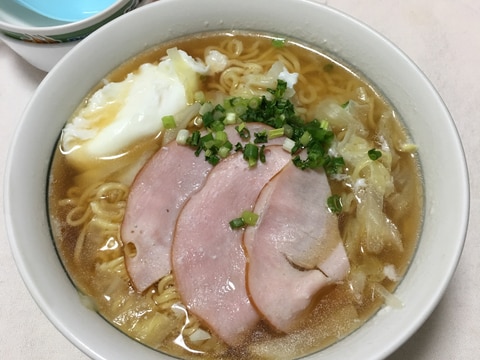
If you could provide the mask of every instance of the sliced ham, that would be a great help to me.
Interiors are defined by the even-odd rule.
[[[243,231],[230,229],[229,221],[239,216],[243,210],[252,209],[261,190],[287,163],[291,162],[291,156],[279,146],[268,146],[266,152],[266,163],[260,163],[254,168],[249,168],[241,153],[233,155],[217,165],[211,172],[203,188],[191,197],[180,214],[176,228],[172,250],[172,261],[177,287],[182,298],[189,310],[205,321],[216,334],[230,345],[237,345],[244,334],[255,326],[259,319],[259,315],[250,302],[246,289],[245,278],[246,259],[242,246]]]
[[[141,292],[171,271],[170,255],[173,232],[178,215],[188,197],[202,186],[212,166],[201,157],[195,157],[191,148],[179,145],[175,142],[171,142],[168,146],[162,147],[143,168],[132,185],[128,199],[126,211],[121,230],[122,239],[125,245],[126,253],[125,260],[129,275],[136,289]]]
[[[170,256],[173,230],[179,213],[190,196],[202,187],[212,167],[202,156],[196,157],[189,147],[179,145],[174,141],[159,149],[140,171],[131,187],[121,231],[121,235],[126,249],[126,264],[129,275],[135,288],[141,292],[171,271],[171,265]],[[234,145],[238,142],[244,142],[249,140],[241,139],[233,125],[225,127],[229,139]],[[271,129],[268,125],[257,123],[249,123],[246,127],[250,130],[252,141],[255,132]],[[269,144],[274,144],[283,141],[282,137]]]
[[[245,247],[249,261],[247,269],[247,287],[254,305],[269,323],[279,331],[290,332],[297,324],[317,293],[327,286],[343,279],[349,270],[349,264],[338,229],[338,223],[336,217],[327,211],[326,202],[330,189],[325,174],[310,170],[300,171],[291,162],[263,189],[256,203],[254,212],[260,215],[256,226],[246,228],[244,239]]]

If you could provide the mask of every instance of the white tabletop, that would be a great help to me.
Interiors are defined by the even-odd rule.
[[[471,213],[469,230],[461,260],[452,281],[439,305],[430,317],[414,336],[389,358],[390,360],[411,359],[477,359],[480,355],[480,244],[477,240],[480,235],[480,160],[480,115],[478,102],[480,95],[480,2],[476,0],[405,0],[401,1],[371,0],[328,0],[328,5],[338,9],[362,21],[387,37],[401,49],[423,70],[442,96],[455,121],[463,141],[470,173],[471,193]],[[0,213],[0,359],[87,359],[84,355],[56,330],[38,308],[22,282],[9,249],[2,205]],[[31,66],[0,42],[0,170],[4,171],[7,153],[16,124],[33,93],[45,74]],[[3,189],[3,172],[0,185]],[[3,190],[0,194],[3,206]]]

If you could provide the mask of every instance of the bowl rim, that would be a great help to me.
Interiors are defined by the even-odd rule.
[[[405,66],[415,74],[418,85],[425,89],[427,95],[439,108],[439,113],[448,131],[448,137],[444,140],[452,145],[458,161],[451,166],[456,170],[451,173],[457,185],[457,212],[453,215],[459,227],[455,227],[455,240],[442,271],[443,276],[429,299],[423,302],[420,310],[413,310],[417,317],[403,328],[393,343],[386,348],[374,351],[371,358],[382,358],[389,355],[408,339],[423,323],[438,304],[454,273],[462,252],[468,226],[470,200],[469,180],[466,159],[460,137],[453,120],[438,92],[422,72],[406,55],[387,39],[368,26],[354,19],[349,15],[312,0],[277,0],[278,4],[300,6],[327,14],[343,22],[348,22],[362,33],[368,33],[373,38],[380,42]],[[110,32],[120,27],[134,16],[142,16],[131,13],[113,21],[97,32],[98,36],[83,41],[60,61],[42,82],[25,111],[15,133],[8,155],[4,190],[6,225],[11,249],[19,271],[32,296],[48,318],[68,339],[89,356],[96,358],[108,358],[102,349],[95,349],[95,342],[91,337],[67,325],[53,305],[49,303],[41,286],[33,281],[30,268],[35,264],[29,264],[16,237],[19,231],[19,225],[11,214],[18,213],[16,200],[19,195],[15,184],[19,170],[16,166],[18,159],[18,149],[24,141],[22,138],[27,131],[23,125],[39,105],[40,101],[50,98],[41,91],[59,78],[67,75],[69,64],[86,49],[91,47]],[[183,3],[190,4],[195,0],[163,0],[135,12],[144,16],[158,7],[160,9],[179,6]],[[440,210],[431,205],[429,215],[435,216],[434,211]],[[403,289],[407,284],[404,278],[397,289]],[[339,342],[348,344],[352,334]],[[323,354],[324,350],[306,358],[310,358]],[[371,319],[359,329],[375,322]],[[113,69],[128,58],[124,58],[117,65],[113,64]],[[254,3],[254,0],[248,0],[244,3]],[[414,257],[413,262],[419,256],[418,252]],[[207,0],[206,2],[214,3],[214,0]],[[408,277],[410,269],[405,276]],[[375,318],[383,315],[377,314]],[[336,346],[334,344],[328,351]]]

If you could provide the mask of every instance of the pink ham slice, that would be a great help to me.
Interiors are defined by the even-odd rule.
[[[184,302],[191,311],[205,321],[215,333],[227,343],[234,346],[242,340],[242,336],[259,322],[259,315],[250,302],[246,291],[245,276],[246,259],[242,246],[243,231],[230,229],[229,221],[239,216],[243,210],[252,209],[260,192],[267,182],[290,161],[291,156],[279,146],[268,146],[266,152],[266,163],[260,163],[254,168],[249,168],[241,153],[233,155],[217,165],[211,172],[203,188],[193,196],[185,206],[178,219],[172,250],[172,261],[177,287]]]
[[[175,142],[171,142],[168,146],[161,148],[143,168],[133,183],[127,202],[127,206],[121,230],[122,239],[128,250],[133,244],[135,249],[132,253],[126,252],[125,260],[129,275],[136,289],[141,292],[171,271],[170,255],[173,232],[178,215],[188,197],[202,186],[212,166],[202,157],[195,157],[191,148],[179,145]]]
[[[245,229],[244,242],[249,260],[247,271],[247,287],[253,303],[266,320],[278,330],[288,333],[295,327],[316,294],[323,288],[343,279],[349,270],[349,264],[339,232],[337,218],[326,210],[326,201],[330,191],[326,176],[322,173],[310,170],[300,171],[291,162],[263,189],[256,203],[254,212],[261,215],[256,226]]]
[[[141,292],[171,271],[171,263],[170,259],[172,236],[178,215],[189,197],[202,187],[212,167],[202,156],[196,157],[191,149],[186,146],[182,146],[173,141],[161,149],[150,159],[137,176],[131,188],[127,203],[126,211],[121,230],[121,236],[127,250],[125,258],[128,272],[135,288]],[[246,141],[240,138],[233,125],[225,127],[229,140],[234,144]],[[246,125],[253,139],[254,133],[272,128],[260,123],[250,123]],[[279,138],[268,144],[278,143],[284,139]]]

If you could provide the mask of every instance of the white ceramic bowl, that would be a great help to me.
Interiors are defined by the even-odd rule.
[[[74,22],[62,22],[44,17],[17,4],[12,0],[6,0],[0,7],[0,40],[4,41],[10,48],[34,66],[44,71],[48,71],[70,50],[81,40],[97,29],[113,19],[135,8],[138,4],[139,0],[119,0],[104,10],[83,20]]]
[[[39,69],[46,72],[50,71],[64,55],[68,53],[72,48],[78,44],[81,40],[59,43],[50,43],[52,44],[27,42],[10,37],[0,33],[0,41],[2,41],[15,52],[30,64]]]
[[[153,45],[178,36],[209,30],[251,29],[289,35],[324,49],[357,69],[380,89],[395,107],[418,145],[425,186],[425,219],[420,241],[413,262],[396,292],[405,305],[402,309],[379,312],[363,326],[345,339],[307,359],[379,359],[388,356],[412,335],[427,318],[440,300],[454,272],[462,250],[468,222],[469,204],[469,189],[467,169],[461,143],[453,121],[440,97],[422,73],[406,56],[387,40],[364,25],[332,9],[308,0],[276,0],[274,8],[268,1],[163,0],[113,21],[82,42],[64,57],[39,87],[19,124],[8,160],[5,185],[5,204],[6,222],[12,250],[20,272],[33,297],[49,319],[64,335],[89,356],[99,359],[164,359],[168,357],[145,347],[114,329],[99,316],[82,305],[56,254],[49,230],[46,209],[46,188],[49,163],[54,146],[65,122],[92,87],[103,77],[127,59]]]
[[[138,0],[118,0],[110,6],[102,11],[94,15],[82,20],[73,22],[63,22],[49,19],[40,15],[17,4],[12,0],[7,0],[0,9],[0,31],[9,36],[20,40],[41,43],[51,43],[75,41],[83,38],[104,24],[136,7]]]

